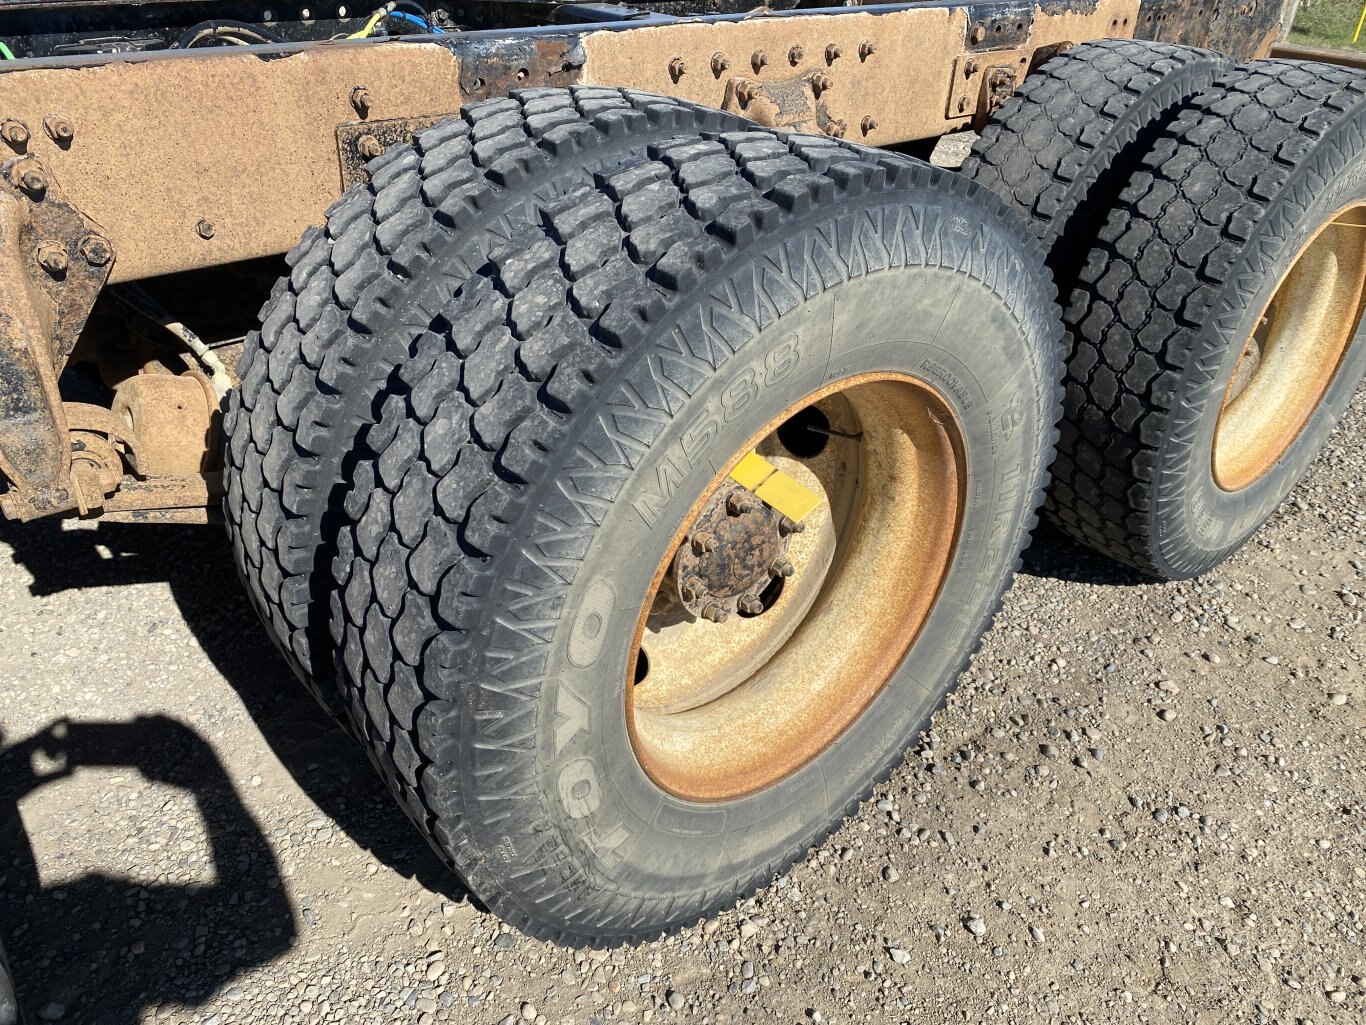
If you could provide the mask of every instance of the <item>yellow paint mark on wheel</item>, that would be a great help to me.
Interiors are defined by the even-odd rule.
[[[781,514],[798,523],[821,503],[822,497],[756,453],[750,451],[730,472],[729,477],[743,487],[755,493],[761,500]]]

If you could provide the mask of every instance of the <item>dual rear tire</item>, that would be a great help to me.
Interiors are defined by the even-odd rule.
[[[986,132],[964,171],[1011,202],[1046,243],[1063,302],[1068,365],[1062,433],[1046,510],[1053,522],[1085,544],[1154,576],[1175,580],[1200,575],[1230,557],[1270,517],[1316,459],[1366,371],[1366,345],[1359,344],[1366,281],[1366,76],[1343,67],[1271,59],[1231,68],[1209,53],[1159,44],[1108,41],[1075,47],[1046,67]],[[1113,127],[1087,149],[1107,154],[1104,163],[1048,149],[1041,123],[1065,129],[1092,108],[1105,111]],[[1138,71],[1146,53],[1152,66],[1172,68],[1157,80]]]
[[[1057,310],[1037,242],[991,193],[957,176],[902,157],[780,132],[653,97],[602,90],[545,90],[498,102],[498,118],[531,122],[555,111],[577,150],[541,147],[551,188],[493,188],[482,209],[511,208],[483,261],[460,279],[393,273],[384,302],[425,322],[353,370],[337,405],[373,411],[373,421],[326,440],[337,478],[312,516],[327,528],[329,616],[339,702],[411,819],[491,910],[535,936],[595,945],[648,938],[730,904],[807,852],[899,763],[977,646],[1033,528],[1052,454],[1060,393]],[[448,140],[479,133],[485,111],[476,105],[463,120],[419,134],[409,197],[385,204],[385,218],[425,225],[429,180],[470,175],[470,156]],[[233,435],[275,430],[255,413],[268,387],[249,370]],[[339,233],[329,229],[308,239],[294,266],[331,267]],[[674,128],[613,140],[603,109]],[[432,232],[426,262],[444,268],[462,235]],[[251,496],[239,474],[237,524],[271,502]],[[362,350],[341,340],[315,356],[358,362]],[[297,311],[307,280],[276,299]],[[445,165],[427,158],[445,145],[454,155]]]

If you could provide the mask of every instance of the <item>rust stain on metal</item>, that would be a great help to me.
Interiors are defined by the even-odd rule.
[[[1224,0],[1220,3],[1194,4],[1187,0],[1143,0],[1137,23],[1136,38],[1194,45],[1219,50],[1239,60],[1249,60],[1268,56],[1284,34],[1283,20],[1288,6],[1286,0]]]
[[[419,117],[345,123],[336,128],[336,151],[340,169],[340,186],[343,191],[355,184],[369,180],[366,164],[391,146],[410,142],[414,133],[432,124],[458,115],[458,110]]]
[[[804,78],[818,70],[828,74],[829,88],[819,98],[826,108],[819,127],[874,124],[862,138],[874,145],[934,137],[952,129],[969,126],[977,112],[975,97],[963,112],[945,112],[957,58],[968,51],[971,25],[966,8],[913,9],[877,14],[848,11],[777,19],[756,18],[730,22],[688,22],[618,31],[592,31],[583,35],[583,84],[627,86],[674,96],[715,107],[739,110],[737,86],[746,81],[771,93],[778,83]],[[1107,36],[1132,36],[1140,0],[1099,0],[1088,10],[1061,11],[1055,6],[1036,6],[1025,44],[1014,48],[1026,54],[1069,41]],[[716,54],[753,54],[745,76],[726,76],[730,63],[712,75],[683,74],[676,82],[668,70],[675,57],[689,67],[720,67]],[[782,103],[777,114],[768,107],[739,113],[792,127],[816,123],[815,112],[796,117],[781,113]],[[767,53],[802,54],[796,66],[784,59],[780,75]],[[995,50],[982,49],[983,69],[996,65]],[[945,97],[930,104],[923,97]]]
[[[457,61],[447,48],[430,44],[318,46],[288,57],[264,60],[252,54],[226,51],[78,68],[38,69],[0,75],[0,110],[27,125],[41,124],[57,108],[78,130],[65,149],[40,132],[26,145],[63,185],[68,201],[100,226],[118,254],[110,280],[123,281],[195,267],[286,251],[338,194],[334,129],[355,116],[351,93],[363,82],[371,98],[370,115],[381,119],[432,115],[458,108]],[[198,222],[214,224],[213,242],[206,246]]]

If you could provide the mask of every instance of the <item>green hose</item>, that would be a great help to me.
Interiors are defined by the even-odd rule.
[[[0,57],[6,60],[15,60],[16,58],[10,49],[4,42],[0,41]]]

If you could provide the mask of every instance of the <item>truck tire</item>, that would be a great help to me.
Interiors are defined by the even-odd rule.
[[[991,190],[1024,216],[1044,244],[1056,273],[1078,249],[1084,257],[1094,239],[1094,235],[1134,167],[1188,100],[1209,86],[1231,62],[1211,51],[1160,42],[1108,39],[1075,45],[1043,64],[985,127],[960,172]],[[1071,281],[1059,278],[1059,293],[1066,299]]]
[[[754,128],[680,135],[553,201],[458,290],[397,372],[360,447],[338,537],[332,624],[350,711],[396,796],[434,847],[491,910],[533,936],[579,945],[638,941],[695,920],[771,879],[837,825],[901,759],[977,646],[1028,539],[1052,450],[1059,393],[1058,316],[1037,243],[995,197],[960,177],[904,157]],[[820,499],[803,520],[800,496]]]
[[[325,227],[309,230],[287,257],[290,268],[261,312],[262,330],[249,336],[239,370],[243,385],[231,394],[225,420],[225,515],[240,574],[263,620],[294,670],[326,707],[338,713],[326,619],[336,524],[327,517],[346,478],[342,465],[360,428],[374,418],[373,399],[397,363],[407,358],[451,293],[543,201],[672,133],[738,127],[748,122],[713,110],[616,89],[582,88],[572,91],[530,90],[469,106],[460,117],[418,132],[412,146],[395,146],[369,164],[371,181],[350,191],[328,211]]]
[[[1135,171],[1085,261],[1065,314],[1070,340],[1065,418],[1048,509],[1053,519],[1084,543],[1150,574],[1174,580],[1199,575],[1228,557],[1267,519],[1313,462],[1351,398],[1366,366],[1360,331],[1366,275],[1366,75],[1338,66],[1274,60],[1249,63],[1190,103]]]

